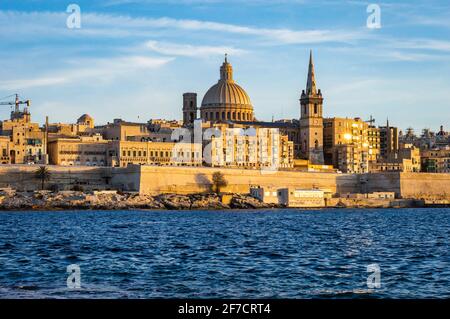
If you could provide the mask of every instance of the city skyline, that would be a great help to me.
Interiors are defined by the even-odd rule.
[[[235,69],[236,78],[246,89],[254,106],[256,119],[263,120],[300,118],[299,97],[306,83],[309,49],[314,51],[318,86],[324,94],[324,117],[360,117],[366,120],[373,114],[377,125],[384,125],[388,117],[391,124],[404,130],[411,125],[418,134],[423,127],[435,130],[449,122],[448,115],[441,112],[448,108],[449,61],[448,23],[444,18],[450,6],[437,0],[432,8],[418,2],[407,5],[380,3],[382,29],[369,29],[365,26],[368,15],[365,2],[346,2],[343,6],[331,1],[312,2],[307,1],[279,2],[251,1],[247,4],[235,0],[227,5],[220,1],[175,1],[165,4],[155,1],[109,1],[97,6],[81,0],[76,3],[81,7],[81,29],[67,29],[66,5],[53,1],[25,1],[20,4],[5,0],[0,9],[0,19],[2,43],[1,66],[7,76],[0,80],[1,97],[15,93],[33,101],[31,112],[34,120],[42,123],[48,114],[51,122],[74,122],[82,113],[89,113],[100,123],[110,122],[114,118],[144,122],[152,118],[181,119],[182,93],[197,92],[200,100],[211,85],[217,81],[217,68],[226,52]],[[3,107],[0,111],[1,119],[8,118],[10,109]]]

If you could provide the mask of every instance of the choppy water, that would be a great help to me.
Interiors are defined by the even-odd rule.
[[[124,211],[0,212],[0,298],[150,298],[162,297],[201,298],[309,298],[313,297],[336,298],[372,297],[409,298],[450,297],[450,209],[403,209],[399,210],[329,210],[307,211],[285,210],[261,211],[196,211],[184,212],[162,211]],[[77,263],[81,269],[81,290],[71,290],[66,287],[66,266]],[[368,264],[379,264],[381,271],[381,289],[367,289]]]

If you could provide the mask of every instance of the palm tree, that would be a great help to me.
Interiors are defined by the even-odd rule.
[[[44,188],[45,182],[50,180],[51,174],[49,170],[46,166],[40,166],[35,172],[35,178],[40,180],[41,182],[41,189],[44,190]]]
[[[220,193],[220,189],[227,186],[228,184],[227,180],[226,180],[224,175],[219,171],[215,172],[214,172],[212,176],[213,186],[216,193],[218,194]]]

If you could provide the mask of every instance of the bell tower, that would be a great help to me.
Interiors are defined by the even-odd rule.
[[[183,125],[186,126],[193,124],[194,122],[197,118],[197,94],[195,93],[184,93],[183,96]]]
[[[309,160],[311,164],[324,164],[323,145],[323,116],[322,112],[323,108],[323,97],[320,89],[317,90],[314,69],[314,65],[311,50],[310,56],[306,90],[303,89],[300,100],[301,111],[300,124],[300,130],[301,152],[302,158]]]

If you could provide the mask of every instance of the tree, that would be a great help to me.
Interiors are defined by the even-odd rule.
[[[43,191],[45,183],[45,182],[50,180],[51,174],[49,170],[46,166],[40,166],[35,172],[35,178],[40,180],[41,182],[41,188]]]
[[[227,180],[226,180],[224,175],[219,171],[215,172],[214,172],[212,176],[213,186],[214,190],[217,194],[220,193],[221,188],[226,187],[228,184]]]

